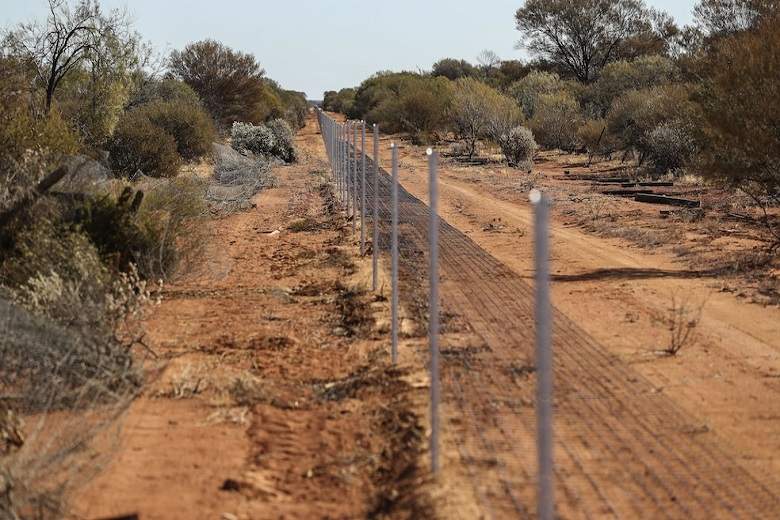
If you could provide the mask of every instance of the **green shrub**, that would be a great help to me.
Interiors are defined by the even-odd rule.
[[[206,202],[207,182],[196,177],[181,176],[161,181],[150,181],[139,186],[144,190],[145,196],[135,219],[136,225],[145,235],[144,248],[136,252],[135,261],[142,276],[152,280],[172,278],[181,268],[194,264],[202,251],[205,229],[203,221],[208,212]]]
[[[208,114],[199,106],[193,103],[178,101],[156,101],[136,109],[138,117],[145,117],[153,124],[174,137],[178,154],[185,160],[189,161],[197,159],[209,153],[215,137],[215,131],[213,123]]]
[[[607,121],[604,119],[591,119],[585,121],[577,130],[577,136],[578,140],[586,150],[591,157],[597,156],[604,157],[608,157],[619,149],[620,144],[613,134],[607,130]]]
[[[675,121],[693,128],[699,118],[699,109],[689,98],[689,91],[685,85],[674,84],[635,91],[630,91],[622,95],[615,100],[607,116],[608,131],[620,141],[622,150],[636,150],[639,154],[639,161],[641,165],[650,153],[649,137],[651,132],[664,123]]]
[[[598,117],[603,117],[607,112],[615,99],[626,92],[632,90],[639,90],[672,83],[678,80],[679,72],[674,62],[669,58],[662,56],[643,56],[631,61],[618,61],[607,64],[602,70],[597,81],[589,85],[583,94],[583,103]]]
[[[532,71],[524,78],[512,84],[509,88],[509,94],[521,107],[526,118],[529,119],[533,117],[536,109],[537,102],[541,96],[555,93],[564,90],[564,83],[557,74],[540,71]]]
[[[547,94],[540,96],[536,102],[534,116],[530,122],[530,126],[538,142],[543,146],[550,149],[559,149],[572,152],[577,146],[577,130],[582,119],[579,103],[570,95],[563,92],[553,94]]]
[[[517,126],[501,137],[499,142],[502,152],[506,158],[510,166],[526,166],[533,163],[533,157],[537,149],[537,145],[534,138],[533,134],[529,129],[522,126]]]
[[[119,174],[126,177],[132,176],[139,170],[144,174],[151,177],[172,177],[177,175],[181,159],[177,151],[176,141],[173,136],[160,127],[151,122],[146,115],[138,111],[131,111],[121,119],[109,143],[110,162],[113,169]]]

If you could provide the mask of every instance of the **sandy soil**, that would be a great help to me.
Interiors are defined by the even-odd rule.
[[[365,292],[366,261],[357,254],[347,224],[335,208],[323,179],[322,144],[313,122],[297,136],[301,163],[276,169],[280,185],[255,197],[256,208],[215,222],[200,270],[166,288],[162,305],[153,311],[147,323],[150,345],[161,358],[162,374],[148,384],[143,396],[132,406],[125,421],[120,450],[111,465],[74,501],[77,518],[104,518],[136,512],[141,519],[288,518],[359,518],[373,514],[427,516],[428,504],[418,464],[424,434],[419,412],[423,405],[411,371],[389,368],[384,350],[386,302]]]
[[[101,518],[136,512],[143,518],[489,518],[533,516],[533,444],[516,445],[533,436],[532,380],[524,369],[528,355],[496,348],[503,332],[524,338],[520,322],[500,331],[489,321],[460,324],[458,315],[447,316],[443,338],[446,377],[470,397],[463,402],[453,393],[443,404],[443,472],[434,486],[426,472],[427,392],[424,320],[414,301],[405,300],[400,368],[387,366],[387,285],[384,259],[380,295],[366,293],[370,266],[359,254],[350,224],[332,207],[330,193],[321,187],[327,164],[314,121],[297,137],[304,157],[300,164],[276,170],[281,185],[256,197],[257,209],[215,222],[202,270],[167,288],[164,302],[148,320],[149,336],[164,368],[128,413],[118,457],[75,501],[79,518]],[[722,279],[693,270],[668,248],[642,249],[632,240],[602,237],[575,226],[565,197],[559,196],[553,226],[553,297],[556,308],[603,349],[584,351],[582,370],[571,387],[572,396],[602,384],[622,390],[635,383],[642,389],[634,411],[625,416],[628,423],[644,411],[659,415],[642,419],[652,427],[667,414],[684,416],[690,432],[639,433],[620,423],[625,410],[604,409],[599,402],[562,401],[561,438],[556,450],[563,517],[641,516],[671,503],[665,485],[644,489],[641,479],[625,484],[620,479],[640,471],[664,476],[674,487],[688,457],[715,446],[726,461],[778,492],[768,476],[780,471],[780,309],[752,304],[723,288]],[[444,159],[441,174],[441,212],[444,219],[492,256],[492,282],[510,276],[529,281],[532,274],[531,211],[526,201],[526,174],[493,165],[467,166]],[[401,179],[404,189],[424,201],[428,198],[424,149],[401,143]],[[698,318],[691,337],[675,357],[659,353],[669,345],[668,321],[673,297]],[[448,272],[443,288],[463,309],[479,307],[479,277],[460,279]],[[637,463],[601,459],[601,443],[622,434]],[[538,172],[553,178],[574,167],[564,157],[539,164]],[[703,478],[704,487],[678,490],[706,503],[711,479]],[[496,483],[513,489],[521,504],[505,504]],[[677,457],[667,466],[657,466],[656,445]],[[382,166],[389,165],[389,136],[381,141]],[[590,379],[603,375],[641,379],[641,383]],[[494,457],[520,449],[525,455],[502,461]],[[585,429],[594,412],[606,419]],[[587,356],[602,356],[605,372]],[[691,472],[712,463],[692,461]],[[595,472],[582,471],[582,461],[597,468]],[[491,363],[481,349],[493,347]],[[631,491],[650,498],[626,499]]]
[[[577,174],[572,162],[584,169],[582,157],[577,163],[568,156],[545,160],[534,169],[535,175],[545,176],[557,199],[552,231],[553,304],[612,353],[650,381],[662,393],[700,422],[701,431],[715,438],[739,460],[761,478],[779,472],[780,463],[780,307],[752,304],[741,294],[722,290],[725,282],[717,272],[707,275],[689,268],[670,248],[645,249],[628,240],[602,238],[572,225],[569,183],[552,181],[566,169]],[[532,275],[532,212],[527,199],[527,173],[495,165],[467,166],[445,159],[441,167],[441,216],[514,271],[529,280]],[[400,178],[404,187],[423,201],[427,200],[427,166],[424,148],[400,142]],[[670,344],[668,325],[674,300],[688,308],[690,319],[699,319],[690,337],[677,356],[667,356],[659,352]],[[614,203],[657,218],[658,208],[620,199],[610,199]],[[390,167],[389,143],[397,137],[384,136],[380,145],[382,166]]]

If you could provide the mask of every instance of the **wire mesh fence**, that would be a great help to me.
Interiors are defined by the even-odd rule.
[[[440,363],[441,406],[439,455],[441,471],[451,472],[469,484],[469,492],[479,502],[482,516],[489,518],[532,517],[571,517],[764,518],[780,511],[780,501],[774,478],[749,472],[715,435],[697,435],[700,425],[629,365],[616,358],[552,305],[544,316],[543,271],[533,286],[449,223],[438,218],[433,210],[397,183],[397,146],[389,173],[376,164],[379,132],[373,131],[374,160],[366,154],[365,141],[356,147],[344,141],[344,125],[321,111],[317,113],[336,183],[346,208],[362,184],[349,181],[350,165],[359,163],[367,183],[366,204],[375,209],[365,213],[359,223],[376,233],[375,259],[391,257],[394,249],[393,230],[397,228],[397,301],[420,327],[419,336],[424,336],[430,324],[431,264],[438,269],[441,334]],[[535,205],[541,212],[536,244],[544,240],[546,202],[541,197]],[[430,264],[432,221],[438,222],[438,257]],[[403,362],[405,353],[391,341],[391,355]],[[548,322],[552,349],[545,351],[544,322]],[[539,276],[547,254],[541,247],[536,270]],[[550,423],[554,411],[555,436],[551,436]],[[551,379],[555,379],[555,394],[551,395]]]

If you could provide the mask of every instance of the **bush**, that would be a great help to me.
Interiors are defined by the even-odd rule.
[[[444,77],[431,77],[407,72],[397,73],[385,73],[376,74],[364,81],[356,91],[354,101],[347,115],[353,119],[365,119],[369,124],[378,123],[384,131],[392,133],[407,132],[417,141],[421,142],[437,138],[439,134],[448,130],[449,126],[448,110],[452,100],[452,83]]]
[[[780,75],[780,33],[777,29],[780,15],[774,15],[760,23],[756,29],[718,42],[703,65],[706,81],[698,96],[703,108],[707,144],[704,155],[707,175],[742,188],[778,203],[780,198],[780,132],[777,125],[780,120],[780,93],[777,79]]]
[[[607,121],[604,119],[591,119],[584,122],[577,130],[577,139],[587,151],[591,158],[595,156],[608,157],[619,149],[620,144],[616,138],[607,129]]]
[[[230,147],[214,144],[214,150],[215,164],[214,179],[217,185],[209,187],[207,194],[207,201],[223,212],[229,212],[248,207],[251,199],[258,192],[275,184],[275,179],[268,163],[253,156],[248,157],[239,153]]]
[[[529,119],[533,117],[536,109],[536,104],[541,96],[555,93],[564,89],[564,83],[557,74],[540,71],[533,71],[524,78],[512,84],[509,88],[509,95],[515,99],[522,109],[525,117]]]
[[[470,78],[461,78],[454,83],[453,98],[450,110],[450,117],[459,136],[463,138],[467,147],[469,158],[473,156],[476,150],[477,139],[487,137],[498,143],[523,119],[519,108],[513,100],[503,95],[491,87],[477,80]]]
[[[271,121],[266,125],[273,136],[274,140],[274,145],[272,151],[272,155],[281,159],[288,164],[297,161],[297,156],[294,144],[294,134],[289,124],[283,119],[276,119]]]
[[[675,64],[671,59],[661,56],[644,56],[631,61],[618,61],[607,64],[602,70],[598,80],[587,87],[584,97],[584,104],[598,117],[604,117],[615,99],[624,93],[631,90],[639,90],[672,83],[678,79],[679,73]]]
[[[530,123],[531,128],[539,143],[543,146],[550,149],[559,149],[572,152],[577,146],[577,130],[582,118],[579,105],[571,95],[563,92],[554,94],[546,94],[539,97],[537,101],[534,116]]]
[[[650,132],[647,141],[649,158],[652,162],[654,171],[661,174],[684,167],[691,161],[697,152],[697,143],[691,132],[678,122],[665,122]]]
[[[668,85],[636,91],[630,91],[622,95],[615,100],[607,116],[608,131],[619,140],[623,149],[639,151],[639,163],[642,164],[650,152],[649,136],[652,131],[664,123],[677,120],[691,128],[698,126],[695,122],[700,119],[696,105],[690,101],[687,87],[683,85]]]
[[[240,151],[247,151],[265,158],[271,157],[277,145],[274,135],[270,129],[264,125],[255,125],[248,123],[235,122],[232,127],[231,134],[231,144],[234,149]]]
[[[522,126],[517,126],[511,130],[500,139],[500,147],[510,166],[524,166],[532,163],[537,147],[533,134],[529,129]]]
[[[145,117],[153,124],[162,129],[174,138],[178,154],[185,160],[189,161],[197,159],[209,153],[215,137],[215,131],[213,123],[209,116],[200,106],[188,102],[176,101],[157,101],[136,109],[137,117]]]
[[[206,200],[207,184],[204,180],[194,177],[180,176],[166,181],[152,181],[142,184],[145,195],[135,220],[136,224],[144,233],[146,247],[137,251],[135,261],[142,276],[149,279],[169,279],[183,266],[190,265],[200,254],[203,243],[204,226],[202,220],[207,214]]]
[[[172,177],[177,175],[180,162],[175,139],[168,132],[152,123],[142,112],[133,111],[126,114],[120,121],[109,143],[110,162],[113,169],[119,174],[126,177],[132,176],[139,170],[146,175],[153,177]]]

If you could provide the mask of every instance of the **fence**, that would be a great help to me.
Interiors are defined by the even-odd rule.
[[[710,439],[685,433],[696,429],[696,423],[628,365],[617,360],[576,325],[549,305],[548,228],[549,201],[539,192],[530,193],[535,213],[535,284],[531,285],[438,216],[437,153],[429,151],[429,200],[427,206],[399,184],[398,143],[390,147],[391,174],[381,169],[379,129],[374,125],[372,158],[366,152],[365,122],[338,122],[320,110],[318,117],[336,189],[355,230],[360,226],[360,247],[365,252],[366,229],[372,228],[372,287],[377,290],[380,257],[389,257],[391,268],[391,360],[398,362],[399,304],[427,326],[430,360],[431,468],[434,473],[451,466],[468,480],[486,518],[576,516],[755,517],[780,508],[776,492],[754,477]],[[443,337],[461,332],[477,338],[480,343],[439,348],[439,325]],[[456,439],[457,456],[442,458],[441,435]],[[450,412],[439,417],[439,398]],[[552,412],[556,417],[555,438],[552,432]],[[562,465],[553,466],[553,451]]]

